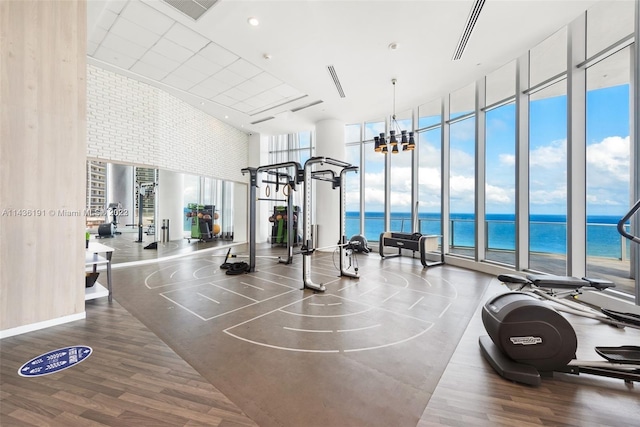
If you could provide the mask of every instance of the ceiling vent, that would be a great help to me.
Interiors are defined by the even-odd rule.
[[[457,60],[461,59],[472,32],[476,24],[481,11],[484,4],[486,0],[475,0],[472,7],[464,30],[457,45],[454,53],[453,60]]]
[[[208,10],[214,5],[216,4],[218,0],[162,0],[166,3],[188,16],[195,20],[197,20]]]
[[[274,116],[270,116],[250,123],[252,125],[254,125],[271,120],[275,118]]]
[[[341,98],[345,98],[345,94],[343,90],[340,82],[336,72],[334,66],[330,65],[331,66],[327,66],[327,68],[332,78],[338,92]]]
[[[324,102],[322,100],[318,100],[311,103],[301,106],[294,108],[289,111],[293,112],[296,112],[322,103]]]

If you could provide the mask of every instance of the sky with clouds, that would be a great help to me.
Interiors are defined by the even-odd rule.
[[[623,215],[629,207],[630,146],[629,129],[629,85],[621,85],[587,92],[587,211],[588,215]],[[567,171],[566,96],[556,96],[532,101],[530,107],[530,210],[532,214],[565,214],[567,193],[566,176]],[[486,117],[486,213],[513,213],[515,209],[515,105],[509,104],[487,112]],[[452,213],[473,213],[475,181],[475,121],[473,117],[450,125],[450,209]],[[419,208],[421,213],[440,211],[441,159],[440,145],[441,131],[437,128],[420,134],[417,141],[419,146]],[[388,155],[391,160],[391,200],[392,212],[411,212],[411,154],[401,152],[396,155]],[[384,200],[384,155],[373,152],[373,145],[365,145],[365,211],[383,212]],[[358,210],[358,194],[359,178],[356,174],[348,183],[347,211]],[[383,122],[365,125],[365,138],[378,134],[384,127]],[[355,126],[347,126],[346,141],[359,140],[359,129]],[[348,162],[358,164],[356,149],[347,149]]]

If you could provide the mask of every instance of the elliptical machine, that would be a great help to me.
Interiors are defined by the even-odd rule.
[[[541,384],[541,376],[552,376],[553,372],[576,374],[584,373],[622,379],[628,384],[640,380],[640,346],[596,347],[594,351],[606,360],[596,361],[576,360],[577,339],[575,331],[569,322],[546,301],[538,299],[542,297],[549,299],[540,292],[534,293],[514,291],[496,296],[487,301],[482,309],[482,320],[488,335],[479,337],[479,344],[483,355],[498,374],[507,379],[521,383],[537,386]],[[568,288],[578,289],[582,286],[591,286],[599,290],[611,287],[610,283],[567,277],[549,276],[552,282],[565,283]],[[604,314],[614,319],[616,326],[629,326],[640,329],[640,318],[632,314],[615,312],[603,309]],[[624,232],[624,223],[640,209],[639,200],[618,223],[618,231],[625,237],[640,244],[640,238]],[[504,282],[538,286],[540,282],[539,277],[530,276],[519,281],[515,275],[502,275],[498,277]]]

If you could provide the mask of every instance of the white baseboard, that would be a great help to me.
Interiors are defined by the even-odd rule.
[[[0,331],[0,340],[5,338],[30,332],[78,320],[86,319],[86,313],[84,310],[83,312],[58,318],[17,327]]]

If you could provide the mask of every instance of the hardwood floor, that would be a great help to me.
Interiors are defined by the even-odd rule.
[[[553,378],[544,378],[540,387],[522,385],[500,378],[482,357],[478,343],[479,336],[486,335],[480,316],[481,305],[476,312],[459,344],[421,418],[418,427],[449,426],[527,426],[631,427],[640,425],[640,382],[628,385],[621,380],[591,375],[554,374]],[[577,358],[583,360],[603,360],[592,349],[596,346],[640,345],[640,330],[628,328],[620,329],[578,316],[567,315],[578,336]],[[495,280],[487,289],[484,301],[506,289]]]
[[[585,375],[558,374],[543,380],[541,387],[522,386],[499,377],[481,355],[477,338],[485,334],[479,312],[486,299],[507,289],[491,277],[486,291],[472,296],[474,278],[486,282],[486,277],[447,266],[422,271],[417,260],[397,258],[382,262],[374,255],[361,262],[363,276],[356,302],[355,287],[344,288],[338,281],[328,289],[333,296],[317,296],[297,288],[299,273],[296,266],[281,266],[279,284],[268,288],[266,262],[261,264],[262,273],[233,278],[258,294],[254,280],[262,280],[262,292],[273,292],[284,284],[291,284],[280,296],[270,295],[261,312],[258,301],[249,307],[222,313],[220,304],[235,304],[202,292],[212,281],[219,292],[228,276],[218,276],[211,262],[191,257],[177,264],[185,271],[164,269],[162,282],[151,266],[118,270],[113,304],[103,298],[87,303],[87,319],[0,340],[0,426],[28,426],[215,426],[370,427],[374,425],[405,426],[542,426],[633,427],[640,425],[640,384],[627,385],[621,380]],[[389,278],[409,276],[422,273],[437,288],[437,277],[447,278],[465,298],[473,298],[475,303],[451,308],[454,318],[439,320],[431,331],[403,346],[372,351],[331,354],[291,352],[253,345],[249,341],[277,342],[281,336],[271,332],[282,314],[318,314],[323,309],[337,310],[337,296],[358,303],[376,307],[374,321],[388,321],[380,313],[397,311],[405,296],[417,289],[401,289]],[[568,315],[578,334],[578,359],[599,360],[593,346],[640,345],[640,330],[614,328],[592,320]],[[83,362],[55,374],[27,379],[16,374],[20,366],[37,355],[69,345],[91,346],[95,352]],[[313,340],[306,344],[340,345],[342,351],[368,345],[383,335],[348,341]],[[431,350],[437,329],[454,331],[464,321],[463,333],[448,333],[447,352]],[[196,303],[201,319],[168,302],[168,296],[183,303]],[[138,319],[116,301],[140,305]],[[377,296],[370,286],[385,276],[384,293]],[[422,315],[438,317],[440,311],[427,304]],[[401,400],[410,401],[411,413],[402,414]],[[192,288],[200,292],[201,299],[193,299],[184,292]],[[279,346],[305,345],[305,341],[280,342]],[[342,400],[348,413],[343,418],[337,405]],[[302,317],[304,325],[311,325],[317,316]],[[251,398],[251,388],[259,389],[260,399]],[[198,280],[184,281],[191,273],[198,271]],[[400,331],[415,324],[394,323]],[[420,303],[435,304],[433,295]],[[326,259],[322,266],[328,270],[333,261]],[[207,305],[204,295],[219,302]],[[263,372],[272,378],[256,380]],[[323,263],[314,260],[314,271]],[[377,307],[375,297],[386,305]],[[311,383],[314,387],[307,392],[304,387]],[[204,357],[201,349],[211,352]]]
[[[111,305],[104,299],[87,303],[87,319],[2,340],[0,351],[0,423],[3,427],[16,426],[105,426],[168,426],[218,426],[225,427],[256,426],[254,422],[142,324],[114,301]],[[18,376],[17,370],[31,358],[55,349],[74,345],[86,345],[93,349],[93,354],[81,363],[60,372],[40,377],[26,378]]]

